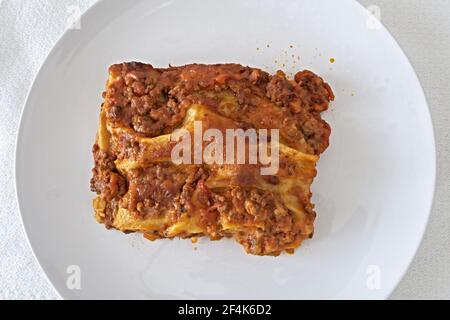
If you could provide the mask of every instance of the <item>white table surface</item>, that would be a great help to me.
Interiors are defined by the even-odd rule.
[[[21,110],[28,90],[38,69],[55,43],[66,29],[68,22],[78,11],[82,12],[97,0],[0,0],[0,69],[2,74],[0,88],[0,230],[0,299],[58,299],[58,295],[46,278],[34,258],[28,245],[21,225],[14,188],[14,146]],[[391,297],[395,299],[450,299],[450,135],[450,18],[450,0],[359,0],[364,6],[377,5],[381,10],[381,20],[387,26],[409,57],[418,74],[426,93],[432,114],[435,130],[438,153],[438,163],[437,186],[434,205],[429,225],[421,247],[408,272]]]

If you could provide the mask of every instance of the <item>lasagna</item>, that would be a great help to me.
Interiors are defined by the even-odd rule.
[[[126,232],[141,232],[147,239],[208,237],[213,240],[229,237],[234,238],[249,254],[276,256],[284,252],[292,253],[304,240],[313,237],[315,213],[310,188],[316,174],[316,163],[329,144],[330,126],[320,117],[335,97],[329,85],[311,71],[300,71],[290,80],[281,70],[272,75],[259,69],[233,64],[204,65],[194,64],[177,67],[155,68],[151,65],[133,62],[111,65],[100,111],[99,128],[93,150],[95,165],[90,187],[97,195],[93,202],[96,220],[107,227]],[[174,163],[171,155],[176,143],[172,138],[173,133],[181,129],[193,133],[195,122],[201,122],[203,130],[210,129],[225,133],[227,129],[276,129],[279,134],[279,169],[272,175],[261,175],[261,164],[205,163]],[[245,140],[247,150],[252,142]]]

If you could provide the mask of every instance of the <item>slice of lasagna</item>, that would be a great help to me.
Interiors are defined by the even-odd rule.
[[[212,241],[231,236],[242,245],[248,253],[256,255],[278,255],[284,251],[291,252],[305,240],[312,237],[315,215],[310,188],[316,173],[316,164],[321,153],[328,147],[331,129],[321,118],[321,112],[325,111],[334,97],[330,86],[311,71],[300,71],[292,81],[281,71],[271,75],[261,70],[234,64],[204,65],[195,64],[164,69],[156,68],[146,64],[132,62],[110,66],[104,101],[100,113],[100,124],[93,151],[95,162],[90,188],[98,195],[94,202],[96,219],[107,227],[127,232],[142,232],[146,238],[153,240],[163,238],[208,236]],[[270,176],[261,174],[261,164],[212,163],[174,163],[172,152],[177,143],[172,136],[181,129],[194,134],[196,123],[201,123],[203,131],[213,129],[226,135],[227,129],[279,129],[279,170]],[[246,150],[251,147],[251,139],[245,139]],[[206,147],[209,142],[202,141],[202,147]]]

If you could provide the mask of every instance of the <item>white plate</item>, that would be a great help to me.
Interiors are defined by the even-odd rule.
[[[24,111],[17,146],[16,169],[17,191],[24,224],[35,254],[52,283],[64,298],[334,298],[386,298],[398,283],[415,254],[425,229],[432,201],[435,177],[435,154],[432,124],[424,95],[415,73],[398,45],[383,27],[376,28],[365,10],[354,1],[313,0],[293,1],[264,0],[227,1],[107,0],[97,4],[82,17],[80,30],[69,30],[52,51],[35,80]],[[163,67],[169,64],[236,62],[266,69],[273,73],[278,67],[291,72],[305,68],[313,70],[330,82],[336,94],[336,100],[325,116],[333,128],[331,146],[320,161],[318,178],[313,185],[317,214],[315,237],[292,255],[284,255],[277,258],[248,256],[231,239],[218,242],[200,241],[197,251],[189,240],[148,242],[139,236],[110,231],[95,222],[92,213],[89,181],[93,164],[91,149],[95,136],[102,91],[110,64],[131,60],[143,61]],[[75,265],[81,269],[81,290],[72,290],[67,285],[69,267]]]

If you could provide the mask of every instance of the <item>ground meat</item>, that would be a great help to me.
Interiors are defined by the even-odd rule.
[[[320,118],[320,113],[328,108],[329,104],[334,98],[331,88],[319,77],[308,70],[297,73],[294,80],[288,80],[285,74],[279,70],[273,77],[261,70],[234,64],[212,65],[191,65],[162,69],[154,68],[150,65],[132,62],[114,65],[109,69],[113,79],[105,94],[105,109],[108,120],[120,126],[126,126],[143,136],[152,137],[171,132],[181,124],[191,103],[202,103],[217,109],[218,102],[216,98],[218,92],[232,92],[238,104],[233,113],[225,114],[235,120],[256,128],[277,128],[281,130],[284,137],[289,145],[304,152],[318,154],[322,153],[327,148],[330,131]],[[277,115],[264,121],[257,116],[265,111],[262,106],[266,99],[281,108]],[[291,119],[286,122],[279,122],[283,119]],[[224,111],[218,109],[219,114]]]
[[[276,175],[258,177],[254,175],[255,168],[250,166],[242,167],[229,179],[227,187],[208,187],[215,169],[205,164],[176,166],[170,162],[161,162],[169,146],[151,149],[146,138],[152,138],[171,133],[182,125],[191,104],[199,104],[216,113],[233,121],[236,126],[245,129],[279,129],[282,143],[301,152],[318,156],[328,147],[331,128],[321,117],[321,112],[327,110],[334,97],[331,87],[311,71],[302,71],[296,74],[294,79],[289,79],[280,71],[273,75],[258,69],[234,64],[204,65],[195,64],[161,69],[146,64],[131,62],[111,66],[109,79],[102,107],[102,117],[106,118],[107,127],[102,127],[110,136],[104,151],[95,143],[93,150],[95,165],[90,189],[98,194],[101,222],[108,227],[115,227],[115,215],[120,207],[127,210],[137,222],[154,218],[167,217],[168,227],[187,217],[191,219],[195,216],[203,234],[214,240],[230,235],[245,247],[246,252],[257,255],[276,255],[296,247],[306,238],[312,236],[312,226],[315,216],[308,187],[315,175],[314,166],[298,176],[299,167],[296,162],[280,157],[280,172]],[[287,194],[296,200],[302,213],[294,212],[282,200],[279,189],[287,177],[304,179],[302,187],[291,186]],[[156,230],[142,230],[149,239],[168,237],[166,229]],[[137,162],[136,166],[126,169],[116,164],[124,161]],[[240,225],[239,232],[227,230],[224,225]],[[296,220],[300,214],[304,220],[301,224]],[[177,236],[194,236],[181,233]]]
[[[93,176],[91,180],[91,190],[99,195],[108,202],[115,198],[120,197],[127,191],[127,184],[125,178],[119,174],[115,167],[114,161],[115,157],[107,153],[100,150],[97,144],[94,144],[93,150],[95,165],[94,169],[92,170]]]
[[[295,80],[299,86],[299,95],[302,101],[307,107],[309,111],[314,112],[314,111],[319,113],[324,111],[328,109],[330,101],[334,100],[334,95],[332,90],[330,86],[319,77],[309,70],[298,72],[295,76]]]
[[[94,169],[92,171],[93,176],[91,180],[91,190],[99,195],[99,198],[106,203],[104,210],[102,219],[104,224],[109,228],[112,226],[114,218],[113,215],[117,210],[120,198],[127,192],[127,181],[117,170],[114,163],[115,157],[108,153],[100,150],[99,146],[95,143],[93,150],[95,165]]]
[[[234,235],[237,241],[243,245],[247,252],[256,255],[277,255],[281,253],[281,248],[291,245],[303,237],[302,230],[299,230],[294,223],[294,217],[293,213],[289,211],[276,194],[255,188],[246,188],[236,187],[224,192],[214,194],[210,211],[216,212],[216,216],[221,220],[225,220],[232,224],[253,226],[254,224],[255,228],[250,228],[246,231],[242,231]]]
[[[168,212],[172,211],[179,217],[182,213],[193,210],[192,199],[196,190],[200,190],[203,182],[207,176],[207,172],[204,168],[191,167],[190,170],[183,168],[178,168],[167,162],[163,162],[148,167],[131,170],[128,175],[129,186],[128,191],[121,203],[122,207],[126,208],[141,218],[156,217]],[[207,199],[200,199],[205,207],[210,205]]]

